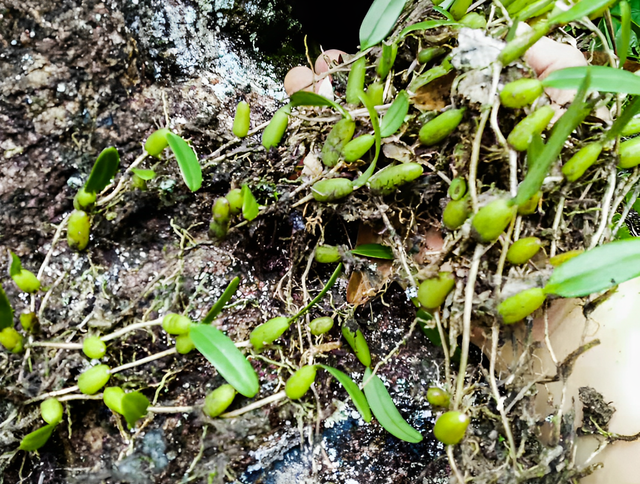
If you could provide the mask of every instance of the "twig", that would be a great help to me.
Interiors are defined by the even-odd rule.
[[[400,260],[407,275],[407,277],[412,287],[417,287],[415,280],[408,264],[406,255],[403,244],[399,238],[395,229],[387,216],[385,211],[388,207],[383,203],[382,199],[378,199],[378,209],[385,226],[389,232],[394,241],[394,251]]]
[[[552,238],[550,248],[550,257],[554,257],[556,255],[558,235],[558,231],[560,223],[561,222],[564,208],[565,198],[564,196],[561,196],[556,208],[556,212],[552,228]]]
[[[607,190],[603,198],[600,222],[598,230],[592,239],[589,248],[591,249],[598,245],[608,225],[609,211],[610,206],[616,185],[616,177],[617,169],[614,165],[609,172],[608,183]]]
[[[159,318],[154,320],[145,322],[135,323],[127,326],[121,329],[107,335],[101,337],[100,339],[104,342],[117,338],[129,332],[139,329],[141,329],[159,325],[161,325],[163,318]]]
[[[189,413],[193,412],[196,407],[192,406],[174,406],[176,407],[168,406],[149,406],[147,409],[148,412],[155,413],[161,413],[165,414],[176,413]]]
[[[547,303],[545,303],[544,312],[544,335],[545,343],[549,352],[553,362],[556,367],[558,366],[558,361],[554,351],[551,344],[550,336],[549,331],[549,327],[548,308]]]
[[[47,398],[60,396],[75,392],[79,389],[77,385],[59,390],[46,393],[33,398],[28,400],[24,402],[24,406],[34,402],[47,399]]]
[[[232,418],[236,417],[253,410],[260,408],[269,404],[286,398],[286,394],[284,390],[263,399],[257,401],[251,404],[236,410],[219,415],[224,418]]]
[[[484,252],[484,248],[481,244],[477,244],[475,248],[468,275],[467,285],[465,291],[465,303],[463,317],[463,335],[461,350],[460,362],[456,388],[454,409],[459,409],[461,405],[467,364],[468,362],[471,327],[471,321],[473,301],[475,293],[475,285],[481,258]]]
[[[496,321],[492,326],[492,343],[489,376],[490,385],[499,411],[506,436],[509,443],[509,454],[515,467],[517,461],[515,441],[510,427],[510,423],[504,408],[504,398],[500,396],[495,376],[495,363],[497,359],[497,354],[499,335],[499,324]]]
[[[449,445],[446,448],[446,452],[449,463],[452,471],[459,484],[464,484],[465,482],[463,477],[459,470],[454,457],[453,452],[453,446]]]
[[[612,231],[611,237],[615,237],[617,233],[626,219],[638,197],[640,193],[640,183],[635,188],[629,201],[626,203],[625,208],[619,220]]]
[[[83,345],[79,343],[69,343],[47,342],[32,342],[26,346],[33,347],[44,347],[61,349],[74,350],[82,349]]]
[[[439,309],[434,312],[434,316],[436,323],[437,329],[441,340],[445,363],[445,378],[448,385],[451,380],[450,365],[449,345],[447,340],[446,342],[444,330],[441,322]]]
[[[97,201],[96,206],[101,206],[105,205],[115,198],[119,193],[122,189],[126,180],[125,175],[130,172],[140,164],[149,155],[146,151],[142,151],[144,152],[139,156],[134,161],[126,170],[121,177],[116,187],[111,194],[102,198],[102,197]],[[109,190],[114,184],[109,184],[102,192],[102,194]]]
[[[44,277],[44,272],[49,263],[56,245],[61,236],[63,231],[66,226],[71,213],[68,213],[60,223],[57,228],[51,243],[51,246],[37,274],[37,278],[42,281],[43,275]]]
[[[172,355],[177,353],[175,347],[149,356],[133,362],[128,363],[112,369],[108,371],[109,374],[113,374],[122,371],[151,362],[164,357]]]
[[[480,150],[484,130],[491,111],[490,109],[485,109],[481,116],[472,147],[472,151],[469,169],[469,181],[468,185],[472,208],[475,214],[478,210],[478,201],[476,181]]]
[[[101,393],[99,394],[92,395],[78,394],[72,394],[63,396],[57,399],[60,401],[81,400],[102,400],[103,398],[103,394]]]

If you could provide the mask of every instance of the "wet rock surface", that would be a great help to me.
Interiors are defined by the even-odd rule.
[[[230,139],[231,111],[240,97],[249,100],[256,125],[267,118],[284,95],[279,83],[285,68],[301,57],[301,27],[290,18],[291,7],[277,0],[165,2],[153,0],[49,2],[1,0],[0,13],[0,253],[17,252],[26,267],[36,272],[50,248],[55,229],[72,207],[72,197],[85,180],[98,153],[107,146],[117,146],[125,168],[139,155],[142,141],[168,118],[172,129],[191,140],[196,151],[205,158]],[[430,382],[438,379],[439,354],[417,330],[394,358],[394,365],[381,368],[380,375],[404,416],[427,437],[421,444],[407,444],[392,437],[377,424],[365,426],[341,388],[324,373],[316,382],[322,422],[310,420],[315,404],[276,404],[230,420],[212,420],[198,413],[159,414],[140,423],[136,432],[127,431],[101,401],[81,400],[66,403],[69,425],[60,425],[38,454],[14,453],[21,437],[38,425],[37,405],[23,406],[28,399],[70,384],[89,364],[80,351],[45,351],[31,359],[0,353],[0,423],[0,466],[5,482],[61,483],[74,482],[174,483],[183,481],[260,483],[307,482],[365,483],[446,482],[447,471],[442,447],[428,436],[434,419],[424,396]],[[117,203],[95,216],[91,252],[76,255],[63,243],[57,244],[42,281],[51,292],[46,305],[39,306],[42,329],[34,340],[48,340],[54,335],[77,339],[78,335],[121,328],[133,317],[152,319],[172,305],[185,308],[194,319],[201,318],[235,274],[243,277],[237,305],[223,317],[221,325],[235,341],[243,341],[259,321],[281,314],[284,306],[272,297],[291,265],[298,264],[296,248],[311,243],[302,214],[274,214],[252,227],[236,233],[220,247],[209,244],[206,232],[212,200],[228,191],[232,180],[254,168],[247,157],[230,166],[213,165],[205,169],[204,187],[194,195],[183,186],[175,163],[152,161],[147,164],[159,173],[148,191],[130,191]],[[113,376],[111,384],[142,390],[158,406],[194,406],[223,381],[201,355],[170,357]],[[403,291],[396,287],[386,295],[388,306],[378,302],[363,307],[356,317],[367,333],[374,354],[385,355],[405,336],[413,315]],[[114,366],[168,349],[174,342],[155,326],[109,345],[107,363]],[[254,359],[252,364],[267,381],[257,398],[268,396],[281,386],[284,373],[266,360]],[[326,362],[360,378],[363,370],[352,353],[343,348],[329,353]],[[0,279],[17,312],[29,306],[3,270]],[[295,172],[271,154],[262,170],[280,175]],[[346,280],[333,289],[333,300],[344,298]],[[266,182],[256,194],[264,200],[275,190]],[[231,410],[248,404],[247,399],[237,398]],[[335,327],[328,340],[341,339]],[[324,302],[317,315],[332,309]]]

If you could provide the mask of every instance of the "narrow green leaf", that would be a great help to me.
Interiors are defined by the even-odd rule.
[[[363,244],[355,248],[350,251],[352,254],[367,257],[390,260],[394,259],[393,253],[391,247],[386,246],[381,244],[371,243],[373,244]]]
[[[453,68],[448,59],[444,59],[442,64],[433,67],[417,77],[411,82],[407,89],[411,92],[414,93],[421,87],[427,84],[440,77],[442,77],[449,73]]]
[[[369,113],[375,137],[375,154],[374,158],[365,172],[356,179],[353,183],[354,190],[366,184],[369,179],[374,173],[381,149],[381,135],[379,119],[378,115],[372,102],[366,93],[362,92],[358,96],[360,100],[365,106]]]
[[[47,442],[56,426],[56,424],[49,424],[34,431],[28,434],[21,440],[19,448],[21,450],[30,451],[34,451],[40,448]]]
[[[152,180],[156,175],[155,171],[150,169],[132,169],[132,172],[136,175],[141,179],[147,181]]]
[[[605,66],[585,66],[581,67],[574,67],[558,70],[553,72],[541,82],[545,87],[549,87],[563,89],[576,89],[580,86],[586,75],[587,71],[591,71],[591,78],[590,89],[595,91],[621,93],[626,93],[632,95],[640,95],[640,78],[630,72],[623,70]]]
[[[341,273],[344,265],[340,262],[332,275],[326,284],[320,292],[311,302],[295,315],[289,319],[292,321],[296,319],[304,314],[318,302],[322,299],[328,290],[334,285]]]
[[[364,375],[364,382],[368,381],[364,388],[365,395],[373,413],[383,428],[396,437],[407,442],[416,443],[421,441],[423,437],[420,433],[406,422],[395,405],[382,381],[377,375],[373,375],[371,369],[367,368]]]
[[[235,277],[229,284],[223,293],[220,297],[214,304],[205,317],[201,323],[204,324],[210,324],[220,313],[224,308],[224,307],[235,293],[237,290],[239,285],[240,279],[239,277]]]
[[[21,262],[19,258],[15,253],[11,252],[10,251],[11,259],[11,263],[9,271],[10,276],[12,277],[19,274],[22,271],[22,267]]]
[[[618,0],[579,0],[573,7],[552,17],[550,20],[551,23],[560,24],[565,24],[588,16],[601,8],[609,6],[616,2]]]
[[[244,184],[241,187],[243,199],[243,203],[242,210],[244,219],[248,221],[252,221],[258,216],[259,212],[259,206],[255,198],[248,185]]]
[[[175,155],[184,181],[188,188],[193,192],[197,191],[202,186],[202,172],[200,164],[194,151],[188,143],[179,136],[172,133],[167,133],[167,140],[171,149]]]
[[[123,396],[121,401],[122,413],[126,420],[129,429],[133,428],[138,420],[146,415],[148,407],[150,403],[146,396],[136,390],[135,392],[128,393]]]
[[[13,310],[10,303],[8,298],[1,284],[0,287],[0,330],[4,329],[4,328],[13,326]]]
[[[365,17],[360,27],[359,36],[362,51],[379,43],[386,38],[388,34],[392,29],[403,10],[406,0],[374,0]]]
[[[365,396],[352,379],[345,373],[335,368],[322,364],[318,364],[318,366],[330,373],[345,389],[349,395],[358,411],[366,422],[370,422],[372,417],[371,411],[369,405]]]
[[[621,24],[620,30],[616,38],[616,44],[617,54],[619,58],[619,68],[622,68],[627,59],[628,54],[630,50],[631,36],[631,8],[629,4],[626,0],[621,0],[618,5],[621,13],[620,18]]]
[[[624,129],[634,116],[640,112],[640,96],[636,96],[625,106],[624,110],[619,118],[617,118],[607,133],[606,132],[605,140],[612,140],[621,134]]]
[[[259,392],[259,381],[256,372],[245,357],[230,339],[219,330],[210,325],[194,324],[190,330],[190,336],[197,350],[215,367],[222,377],[240,393],[247,397],[254,397]]]
[[[612,242],[585,252],[556,267],[544,289],[546,293],[568,298],[573,297],[582,297],[605,290],[634,278],[640,276],[640,237]]]
[[[404,122],[404,120],[408,113],[409,107],[409,97],[405,90],[401,90],[397,95],[394,101],[382,119],[380,132],[381,138],[384,138],[395,134]]]
[[[586,93],[590,85],[591,76],[589,70],[585,70],[585,76],[578,92],[571,105],[555,125],[544,149],[531,165],[529,170],[519,188],[514,201],[518,206],[525,203],[540,189],[553,163],[559,155],[568,137],[574,130],[586,117],[592,109],[593,104],[585,102]]]
[[[119,153],[115,147],[108,147],[101,152],[94,164],[91,172],[84,186],[85,191],[91,193],[99,193],[107,186],[115,175],[118,169],[120,161]]]
[[[421,31],[435,28],[443,26],[456,26],[460,24],[454,20],[450,13],[446,11],[442,11],[441,13],[446,14],[449,19],[445,20],[430,20],[424,21],[405,27],[401,32],[399,36],[401,39],[410,33],[416,31]]]
[[[290,96],[290,106],[326,106],[331,107],[340,112],[343,117],[350,119],[351,116],[345,108],[337,103],[325,97],[315,93],[306,91],[298,91]]]
[[[545,144],[540,134],[534,134],[530,143],[527,149],[527,164],[530,170],[544,150]]]

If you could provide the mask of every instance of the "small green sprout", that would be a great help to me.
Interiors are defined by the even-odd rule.
[[[371,357],[368,345],[358,325],[353,321],[348,321],[342,325],[342,333],[358,359],[365,367],[369,367],[371,364]]]
[[[334,324],[333,318],[329,317],[320,317],[316,318],[309,323],[309,327],[311,334],[315,335],[319,335],[324,334],[331,330]]]
[[[23,291],[31,294],[39,291],[41,285],[35,274],[23,268],[20,260],[17,255],[10,251],[12,261],[10,266],[9,273],[14,282],[19,289]]]
[[[186,334],[189,332],[192,322],[188,317],[181,315],[173,313],[169,313],[164,316],[162,323],[162,327],[168,334],[177,335]]]

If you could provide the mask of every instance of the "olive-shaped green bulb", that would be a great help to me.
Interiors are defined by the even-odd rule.
[[[371,357],[368,345],[358,325],[352,322],[348,322],[342,325],[342,333],[358,359],[365,367],[369,367],[371,364]]]
[[[161,128],[152,133],[148,138],[145,144],[144,148],[147,153],[152,156],[158,156],[168,145],[167,135],[171,132],[168,128]]]
[[[452,109],[441,114],[425,124],[419,131],[419,140],[423,145],[430,146],[437,144],[451,134],[458,126],[462,120],[465,111],[465,107],[460,109]]]
[[[334,246],[325,245],[317,246],[315,253],[314,258],[316,262],[321,263],[332,263],[340,261],[342,257],[341,256],[338,248]]]
[[[505,230],[515,215],[517,208],[510,199],[502,198],[498,198],[481,208],[475,215],[472,221],[472,226],[474,230],[474,235],[483,243],[491,242],[497,239]]]
[[[423,171],[422,165],[410,162],[386,167],[378,172],[369,179],[368,185],[373,193],[381,195],[388,195],[397,191],[399,187],[413,181],[422,175]]]
[[[250,107],[246,102],[242,101],[237,104],[232,131],[233,134],[239,138],[243,138],[247,136],[250,128]]]
[[[346,91],[345,95],[347,103],[354,105],[360,105],[360,100],[358,95],[364,91],[364,87],[366,71],[366,58],[363,56],[352,63],[350,72],[348,77]]]
[[[63,415],[63,407],[59,400],[55,398],[49,398],[40,403],[40,410],[42,418],[49,424],[55,425],[61,422]]]
[[[469,12],[460,19],[459,23],[468,28],[473,29],[485,29],[487,24],[485,17],[475,12]]]
[[[90,219],[88,214],[84,211],[78,210],[74,210],[71,214],[68,220],[67,235],[67,241],[70,248],[74,250],[81,251],[85,249],[89,242],[90,230]]]
[[[13,353],[18,353],[22,351],[23,347],[23,338],[21,334],[12,327],[7,327],[0,331],[0,344],[7,350]]]
[[[299,399],[304,396],[311,386],[315,379],[317,370],[316,365],[306,365],[297,370],[287,381],[285,387],[286,396],[293,400]]]
[[[578,180],[597,160],[603,148],[602,143],[595,142],[597,143],[590,143],[583,147],[568,160],[562,167],[562,172],[568,181],[573,182]]]
[[[244,199],[244,197],[241,189],[236,188],[229,191],[226,196],[229,206],[230,213],[233,215],[239,214],[242,210]]]
[[[205,398],[203,408],[203,412],[208,416],[214,418],[222,414],[230,406],[234,399],[237,392],[231,384],[223,384],[208,394]]]
[[[467,184],[464,178],[460,177],[457,177],[452,180],[448,190],[448,194],[452,200],[456,201],[462,199],[466,195],[467,191]]]
[[[353,184],[349,179],[343,178],[334,178],[332,179],[322,180],[315,183],[312,187],[312,193],[315,200],[321,202],[335,202],[347,196],[353,192]]]
[[[167,313],[163,319],[162,324],[163,329],[169,334],[175,335],[179,335],[188,333],[190,329],[192,322],[188,317],[181,315],[173,313]]]
[[[446,408],[450,405],[450,397],[449,393],[442,389],[437,387],[430,387],[427,392],[427,400],[432,406]]]
[[[119,387],[106,387],[103,392],[103,400],[106,406],[113,411],[119,414],[123,414],[122,400],[125,395],[125,393],[123,389]]]
[[[465,414],[458,411],[450,411],[441,415],[436,422],[434,429],[434,436],[441,442],[446,445],[454,445],[460,442],[464,437],[470,421],[469,417]]]
[[[14,282],[19,289],[27,293],[33,294],[39,291],[41,284],[36,275],[26,269],[22,269],[20,272],[11,276]]]
[[[510,82],[511,83],[506,84],[500,93],[500,99],[503,106],[510,108],[520,108],[532,104],[542,93],[544,88],[540,80],[526,78]]]
[[[29,312],[25,312],[21,313],[19,318],[21,326],[26,331],[35,332],[39,323],[37,316],[35,312]]]
[[[436,278],[427,279],[420,284],[417,297],[421,305],[427,309],[434,309],[443,304],[448,294],[452,291],[455,286],[455,276],[450,272],[440,272]]]
[[[529,261],[540,249],[542,245],[542,241],[536,237],[527,237],[518,240],[510,246],[507,252],[507,260],[514,265],[520,265]]]
[[[313,320],[309,323],[310,332],[314,335],[320,335],[326,333],[331,330],[334,324],[333,318],[326,316],[328,317],[320,317]]]
[[[271,319],[255,328],[250,335],[250,341],[256,351],[260,351],[264,346],[270,344],[280,337],[284,332],[288,330],[291,324],[291,320],[286,317],[277,317]]]
[[[176,343],[175,347],[177,352],[180,354],[187,354],[195,349],[195,345],[193,341],[190,337],[189,333],[184,334],[176,336]]]
[[[262,137],[262,145],[268,150],[273,147],[277,147],[284,135],[288,126],[290,106],[288,105],[277,110],[273,117],[263,132]]]
[[[335,124],[326,139],[321,152],[321,158],[324,164],[328,167],[333,167],[337,164],[344,149],[352,138],[355,132],[355,120],[348,118],[343,118]]]
[[[78,379],[78,387],[80,392],[84,394],[91,395],[96,393],[110,380],[109,365],[101,364],[87,370],[80,375]]]
[[[74,198],[73,203],[74,209],[79,210],[90,210],[94,205],[96,201],[97,195],[96,193],[90,192],[85,191],[84,187],[77,192]]]
[[[89,358],[94,359],[98,359],[103,357],[106,353],[106,345],[99,337],[95,336],[91,336],[83,339],[83,351],[85,355]]]
[[[375,142],[375,137],[370,134],[364,134],[348,142],[343,149],[342,153],[346,162],[354,162],[362,158],[371,148]]]
[[[535,135],[539,135],[544,131],[555,114],[555,110],[550,106],[543,106],[527,116],[516,125],[508,136],[507,140],[509,144],[519,151],[525,151],[529,146]]]
[[[539,191],[535,194],[528,200],[522,204],[518,205],[517,211],[518,215],[530,215],[536,212],[537,208],[542,197],[542,193],[543,192]]]
[[[543,304],[547,296],[541,288],[533,288],[521,292],[513,296],[506,299],[498,305],[497,310],[505,324],[511,324],[520,321],[531,314]]]
[[[459,200],[452,200],[448,202],[443,212],[443,223],[448,230],[456,230],[461,227],[471,214],[470,197],[466,197]]]

